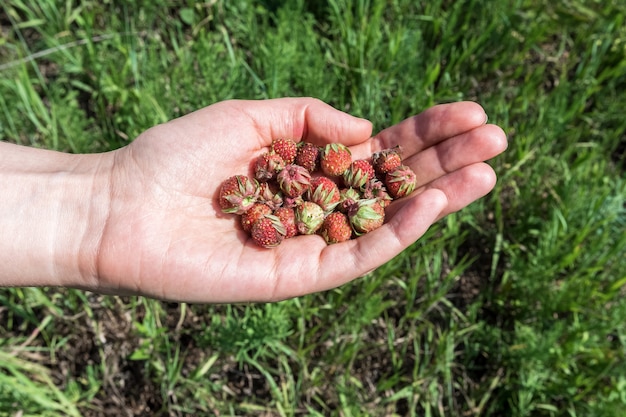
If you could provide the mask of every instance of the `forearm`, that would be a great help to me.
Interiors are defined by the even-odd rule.
[[[102,227],[105,223],[109,204],[108,174],[112,161],[111,154],[74,155],[14,145],[0,142],[0,248],[0,286],[67,286],[80,287],[94,285],[97,274],[97,253]]]

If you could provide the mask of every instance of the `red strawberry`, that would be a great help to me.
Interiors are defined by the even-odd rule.
[[[375,177],[374,169],[372,165],[369,161],[365,160],[357,160],[353,161],[349,167],[343,174],[344,183],[346,187],[359,188],[363,188],[369,181],[371,179]]]
[[[351,163],[351,152],[345,145],[337,143],[333,143],[325,146],[322,151],[320,157],[320,166],[325,175],[332,177],[337,177],[342,175],[347,170]]]
[[[376,199],[368,199],[366,200],[361,200],[350,208],[348,215],[350,222],[354,230],[357,235],[370,232],[380,227],[384,222],[385,214],[383,206]]]
[[[318,204],[326,212],[330,212],[336,207],[340,200],[340,193],[338,187],[334,181],[327,177],[320,176],[312,179],[311,182],[311,187],[307,193],[308,200]]]
[[[241,215],[240,219],[244,231],[250,232],[254,223],[268,214],[272,214],[272,209],[268,205],[261,203],[255,203],[251,208]]]
[[[385,175],[385,184],[390,195],[395,199],[403,197],[413,192],[415,189],[417,182],[416,175],[412,169],[405,165],[401,165]]]
[[[295,215],[296,227],[299,233],[307,235],[310,234],[314,234],[321,226],[324,220],[324,210],[318,205],[309,201],[305,201],[295,208]]]
[[[219,203],[223,212],[227,213],[242,214],[246,211],[257,201],[259,191],[258,182],[243,175],[235,175],[225,180],[222,184],[219,195]]]
[[[286,164],[291,164],[294,162],[297,152],[297,144],[293,140],[285,138],[274,139],[271,146],[272,151],[281,156]]]
[[[311,173],[317,170],[319,166],[319,159],[321,151],[319,147],[311,143],[307,142],[299,142],[297,154],[295,159],[295,163],[307,169]]]
[[[285,167],[278,175],[277,177],[280,188],[287,197],[294,198],[303,195],[310,187],[311,174],[306,169],[298,165],[290,164]]]
[[[275,210],[273,214],[280,219],[284,226],[286,231],[285,235],[285,239],[293,237],[297,234],[297,231],[295,223],[295,213],[293,208],[287,207],[280,207]]]
[[[390,172],[402,164],[402,148],[398,145],[394,147],[376,152],[372,156],[372,163],[377,173],[384,174]]]
[[[286,165],[284,161],[281,156],[276,153],[270,152],[266,152],[258,157],[255,163],[254,168],[255,174],[255,178],[260,181],[268,181],[274,179],[277,175]]]
[[[328,244],[338,243],[346,241],[350,239],[352,234],[352,229],[347,216],[340,212],[333,212],[325,218],[320,230],[322,236]]]
[[[284,239],[286,231],[284,226],[277,216],[271,215],[265,215],[264,217],[255,222],[252,227],[251,234],[252,238],[257,245],[267,248],[277,247]]]

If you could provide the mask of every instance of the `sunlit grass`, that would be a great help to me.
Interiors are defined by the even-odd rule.
[[[418,243],[370,275],[335,290],[268,305],[206,306],[164,303],[140,298],[106,297],[68,290],[10,289],[0,290],[0,415],[103,415],[116,406],[153,415],[220,415],[622,416],[626,405],[626,274],[624,145],[626,89],[626,6],[618,1],[456,1],[373,0],[193,2],[95,2],[9,0],[2,4],[0,51],[0,138],[13,142],[71,152],[103,151],[123,146],[150,126],[224,99],[312,95],[350,113],[370,119],[379,130],[437,103],[471,99],[483,104],[492,122],[504,127],[511,143],[506,153],[491,163],[500,177],[493,193],[433,226]]]

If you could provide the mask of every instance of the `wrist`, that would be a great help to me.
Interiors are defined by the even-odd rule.
[[[0,174],[3,178],[4,188],[2,192],[3,204],[0,208],[0,235],[4,239],[0,244],[0,285],[19,286],[64,286],[89,288],[97,285],[97,253],[109,206],[109,176],[113,154],[73,155],[0,143]]]

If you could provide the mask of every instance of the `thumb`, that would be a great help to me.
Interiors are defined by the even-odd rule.
[[[341,243],[330,245],[320,243],[321,239],[316,242],[311,241],[307,247],[310,254],[320,249],[319,254],[309,257],[317,263],[313,264],[301,263],[300,269],[313,271],[311,279],[305,281],[297,274],[282,275],[274,287],[274,299],[283,299],[310,293],[322,291],[337,287],[365,274],[387,262],[400,253],[422,236],[437,219],[448,203],[446,196],[441,190],[429,189],[416,196],[408,198],[386,223],[379,228],[356,239]]]

